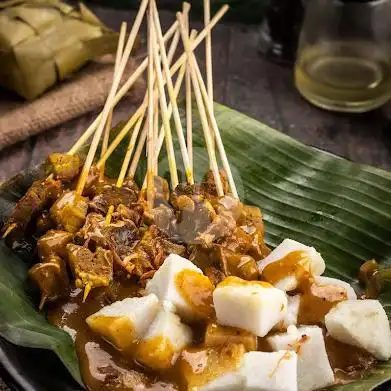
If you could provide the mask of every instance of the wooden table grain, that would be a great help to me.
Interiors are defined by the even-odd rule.
[[[301,98],[293,83],[292,70],[269,62],[257,54],[258,27],[233,24],[219,24],[213,32],[213,45],[215,100],[249,115],[305,143],[325,150],[360,163],[369,164],[387,169],[391,168],[391,104],[367,114],[357,115],[336,114],[315,108]],[[7,148],[0,153],[0,182],[25,169],[41,162],[52,151],[66,151],[88,126],[98,113],[91,113]],[[131,22],[136,14],[132,11],[120,11],[94,6],[93,9],[100,19],[111,27],[118,30],[122,19]],[[114,122],[127,118],[132,109],[123,103],[114,113]],[[174,20],[174,13],[162,12],[162,25],[167,28]],[[6,386],[0,380],[0,391],[7,390]],[[195,28],[201,28],[200,22],[192,21]],[[203,58],[202,49],[199,56]]]

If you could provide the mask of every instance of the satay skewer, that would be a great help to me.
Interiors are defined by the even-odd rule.
[[[145,58],[142,63],[138,66],[134,72],[123,85],[119,91],[116,95],[111,108],[113,109],[119,102],[128,92],[138,78],[140,77],[147,67],[148,60],[149,59]],[[86,130],[80,138],[76,142],[68,152],[68,154],[74,155],[89,139],[96,129],[102,117],[102,111]],[[167,31],[164,36],[165,43],[172,38],[177,31],[178,26],[178,22],[176,20]]]
[[[188,58],[186,64],[185,87],[185,93],[186,115],[186,141],[189,158],[189,163],[194,176],[193,153],[193,140],[192,117],[192,104],[191,79],[190,68]],[[189,35],[190,28],[189,19],[188,15],[185,19],[186,26],[186,34]],[[190,39],[192,40],[192,36]]]
[[[199,89],[202,96],[205,101],[205,106],[208,117],[214,133],[222,162],[225,170],[227,174],[228,180],[232,194],[235,198],[239,198],[236,187],[228,160],[222,140],[216,119],[215,118],[213,109],[211,106],[207,91],[203,80],[202,75],[194,55],[191,51],[190,53],[190,64],[192,71],[192,79],[194,75],[197,80],[196,84]],[[177,16],[180,26],[183,41],[185,47],[189,47],[189,41],[185,33],[185,29],[181,15],[178,12]]]
[[[154,67],[154,55],[158,55],[156,43],[154,20],[153,19],[153,4],[152,0],[149,0],[148,21],[148,69],[147,82],[148,98],[147,127],[147,202],[149,210],[153,209],[154,199],[154,128],[153,130],[154,122],[154,74],[156,68],[157,78],[158,80],[160,76],[157,71],[156,62]]]
[[[190,51],[191,43],[186,33],[186,29],[181,14],[177,12],[177,18],[179,22],[182,38],[184,45],[186,54],[188,55],[191,73],[191,77],[195,96],[203,130],[205,140],[211,169],[212,170],[216,186],[217,195],[220,197],[224,196],[224,192],[217,161],[215,151],[213,147],[211,135],[209,128],[205,107],[200,90],[199,83],[194,67],[194,53]]]
[[[144,117],[145,113],[140,116],[133,130],[126,153],[121,169],[120,174],[117,180],[117,187],[121,187],[127,171],[129,166],[131,156],[132,156],[133,152],[139,133]],[[180,34],[178,29],[171,43],[169,49],[169,55],[168,53],[169,61],[171,62],[177,48],[179,42]],[[154,103],[155,107],[154,109],[156,114],[158,112],[157,107],[157,100],[156,98]],[[146,101],[148,98],[148,93],[146,92],[144,99]],[[145,137],[144,140],[145,143]]]
[[[192,43],[191,47],[191,51],[195,50],[195,49],[202,41],[205,37],[208,31],[213,28],[229,9],[229,5],[224,5],[214,16],[209,24],[200,32]],[[106,152],[106,154],[101,158],[97,164],[98,168],[102,165],[103,161],[107,160],[115,149],[126,135],[130,128],[126,130],[122,129],[113,141]],[[186,60],[186,55],[184,52],[178,59],[175,63],[171,66],[170,71],[172,77],[180,68]],[[146,105],[142,104],[134,114],[130,121],[132,121],[132,126],[136,123],[141,111],[144,109]],[[163,85],[166,83],[163,81]]]
[[[120,32],[117,49],[114,68],[114,75],[118,72],[119,65],[121,61],[123,53],[125,41],[126,32],[127,28],[127,23],[123,22],[121,25]],[[103,156],[107,149],[109,141],[109,137],[112,124],[113,107],[109,113],[107,121],[105,126],[104,135],[101,148],[101,156]],[[102,165],[99,175],[99,179],[102,181],[104,178],[105,169],[105,165]]]
[[[83,191],[88,175],[91,166],[106,122],[109,112],[114,101],[117,90],[132,49],[142,21],[147,6],[148,0],[142,0],[140,7],[137,14],[128,39],[124,51],[118,71],[114,76],[113,82],[111,86],[110,91],[102,112],[102,118],[95,133],[90,147],[76,187],[76,194],[81,195]]]
[[[150,0],[153,11],[154,24],[156,32],[156,37],[160,50],[162,66],[166,81],[166,85],[168,93],[173,110],[173,116],[183,162],[185,169],[186,178],[189,184],[194,184],[193,174],[189,164],[189,160],[185,138],[178,107],[174,91],[174,88],[168,63],[167,58],[166,49],[165,51],[163,36],[155,0]]]

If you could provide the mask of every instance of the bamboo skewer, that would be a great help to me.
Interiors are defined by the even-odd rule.
[[[188,36],[186,34],[186,30],[182,16],[178,12],[177,17],[179,24],[185,51],[188,56],[190,67],[193,86],[193,90],[195,94],[198,109],[200,116],[202,126],[207,147],[208,155],[216,186],[217,195],[221,197],[224,196],[223,185],[220,177],[218,165],[215,152],[213,146],[204,104],[201,94],[200,90],[199,83],[194,67],[194,53],[190,51],[190,44]]]
[[[197,36],[190,47],[192,52],[202,41],[205,37],[208,31],[213,28],[229,9],[228,5],[224,5],[215,15],[211,20],[211,21]],[[110,156],[113,151],[119,144],[126,135],[128,133],[123,129],[117,136],[108,149],[105,154],[100,160],[97,165],[98,169],[101,166],[102,162],[107,160]],[[186,55],[184,52],[175,63],[171,66],[170,71],[172,77],[180,68],[186,60]],[[132,126],[135,124],[141,111],[146,109],[146,104],[142,104],[138,109],[134,115],[137,118],[132,118]],[[127,130],[131,129],[129,127]],[[165,81],[162,82],[165,84]],[[144,108],[141,106],[145,106]]]
[[[154,73],[155,69],[154,64],[154,56],[156,52],[156,47],[155,28],[153,20],[153,5],[152,0],[149,0],[148,25],[148,87],[148,100],[147,131],[147,202],[150,211],[153,207],[154,199],[154,128],[153,130],[154,122]],[[159,79],[159,74],[157,76]]]
[[[174,92],[176,97],[178,96],[183,80],[185,73],[186,68],[186,64],[183,64],[182,67],[179,72],[174,88]],[[165,134],[164,129],[164,125],[162,125],[161,129],[160,129],[155,151],[156,159],[158,159],[163,145],[164,137]],[[169,122],[170,121],[172,113],[172,107],[171,102],[168,106],[167,114]],[[143,187],[145,186],[146,182],[146,178],[145,176]],[[143,143],[145,142],[145,136],[144,139],[139,140]],[[139,155],[137,161],[135,164],[136,166],[140,157],[140,155]]]
[[[119,38],[115,60],[114,73],[115,75],[118,71],[119,65],[120,64],[124,48],[125,39],[127,26],[127,22],[122,22],[121,26]],[[107,149],[109,141],[109,136],[111,128],[112,123],[112,119],[113,109],[111,109],[108,116],[107,122],[105,127],[103,140],[102,143],[101,156],[103,156]],[[102,181],[104,178],[105,169],[105,165],[102,165],[99,175],[99,179]]]
[[[170,122],[168,117],[168,113],[167,102],[163,82],[163,78],[160,61],[158,54],[157,47],[153,55],[154,61],[157,77],[157,81],[159,93],[159,99],[160,103],[161,115],[162,120],[164,129],[167,153],[169,165],[172,189],[175,189],[179,182],[178,177],[176,163],[175,154],[172,137]]]
[[[186,64],[185,87],[186,116],[186,124],[187,148],[189,157],[189,161],[190,167],[194,176],[193,153],[193,139],[192,141],[193,136],[192,131],[192,107],[191,84],[191,79],[190,68],[188,58]],[[188,15],[185,19],[186,25],[186,35],[189,36],[189,20]],[[190,41],[192,41],[192,37],[190,37]]]
[[[206,111],[208,115],[210,124],[211,124],[216,140],[223,166],[227,174],[230,187],[232,194],[235,198],[239,198],[236,187],[228,160],[223,143],[221,137],[217,122],[214,115],[213,109],[210,104],[207,91],[203,80],[202,75],[194,55],[191,51],[190,56],[190,65],[192,70],[192,74],[197,80],[197,88],[199,88],[202,96],[205,102]],[[180,28],[185,47],[189,47],[189,41],[185,33],[185,28],[182,20],[180,14],[176,14],[180,23]]]
[[[118,87],[135,41],[137,35],[147,6],[148,0],[143,0],[141,4],[134,23],[131,30],[121,61],[117,74],[114,75],[114,79],[107,99],[102,114],[102,118],[97,129],[92,141],[88,154],[76,187],[76,193],[80,195],[82,194],[86,180],[96,152],[109,112],[113,104]]]
[[[208,32],[205,39],[205,53],[206,67],[207,85],[207,89],[210,102],[213,106],[213,76],[212,55],[211,32]],[[204,0],[204,21],[205,27],[210,21],[210,0]]]
[[[129,169],[128,176],[134,178],[141,155],[144,148],[145,143],[147,134],[147,128],[145,125],[142,131],[140,137],[131,165]],[[164,139],[164,125],[162,125],[159,133],[158,138],[155,155],[157,162]],[[183,79],[184,69],[182,72],[180,69],[177,80],[175,89],[177,94],[178,94],[181,82]],[[170,120],[172,110],[171,103],[168,107],[168,116]],[[144,189],[146,186],[146,177],[145,179],[143,187]]]
[[[207,87],[208,95],[210,104],[211,104],[213,108],[213,77],[212,54],[211,31],[209,32],[205,39],[205,59],[206,67]],[[204,0],[204,25],[207,25],[210,21],[210,0]],[[214,134],[212,132],[212,138],[213,148],[215,148]]]
[[[167,59],[166,50],[165,51],[163,36],[161,28],[160,21],[156,5],[155,0],[151,0],[153,11],[154,24],[156,29],[156,35],[160,50],[162,64],[163,66],[163,70],[166,81],[166,85],[173,111],[173,115],[178,138],[182,157],[185,168],[186,177],[189,184],[194,184],[193,174],[189,164],[189,160],[186,143],[183,130],[178,107],[175,96],[173,84]],[[162,115],[164,114],[162,111]]]
[[[137,67],[135,71],[128,79],[124,84],[116,95],[113,104],[111,108],[113,109],[119,102],[128,92],[136,80],[140,77],[147,67],[148,60],[146,57],[141,64]],[[98,116],[77,141],[67,153],[72,155],[76,153],[89,139],[96,129],[102,117],[102,111]],[[171,26],[164,36],[165,43],[177,32],[178,23],[176,20]]]

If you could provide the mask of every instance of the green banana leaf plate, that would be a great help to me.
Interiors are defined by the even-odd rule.
[[[367,166],[359,165],[304,145],[267,126],[233,110],[216,104],[216,116],[234,173],[241,198],[247,203],[260,206],[264,214],[268,245],[273,246],[288,237],[316,247],[327,261],[327,275],[346,280],[359,289],[356,278],[360,264],[367,259],[375,258],[382,266],[391,266],[391,173]],[[26,272],[33,249],[32,244],[26,242],[11,250],[0,244],[0,337],[0,359],[7,379],[20,391],[66,390],[73,391],[82,389],[76,356],[69,335],[48,324],[44,316],[36,311],[36,303],[26,280]],[[5,220],[14,204],[36,177],[43,174],[38,168],[19,175],[0,187],[0,221]],[[391,362],[378,365],[366,378],[353,383],[333,388],[343,391],[369,391],[391,379]],[[202,141],[200,121],[195,117],[194,124],[196,175],[199,179],[208,168],[207,155]],[[108,175],[115,175],[118,171],[125,148],[124,142],[108,162]],[[385,285],[380,298],[391,320],[391,286]],[[167,169],[163,156],[160,166],[161,174]]]

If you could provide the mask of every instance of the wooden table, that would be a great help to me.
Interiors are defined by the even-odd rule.
[[[302,99],[294,87],[291,69],[273,64],[260,57],[257,52],[258,36],[258,28],[241,25],[218,25],[213,34],[215,100],[247,114],[305,143],[328,151],[358,162],[391,169],[391,125],[391,104],[373,112],[362,115],[345,115],[332,113],[320,110],[312,106]],[[30,139],[7,148],[0,153],[0,182],[24,169],[41,162],[46,155],[53,151],[66,151],[90,123],[97,113],[91,114],[78,118]],[[131,22],[136,14],[132,11],[117,11],[96,6],[92,8],[107,25],[118,30],[122,19]],[[130,108],[122,104],[114,115],[114,122],[128,117]],[[162,11],[162,23],[166,28],[174,21],[174,14]],[[8,390],[4,384],[0,381],[0,391]],[[199,28],[200,24],[195,20],[194,27]]]

